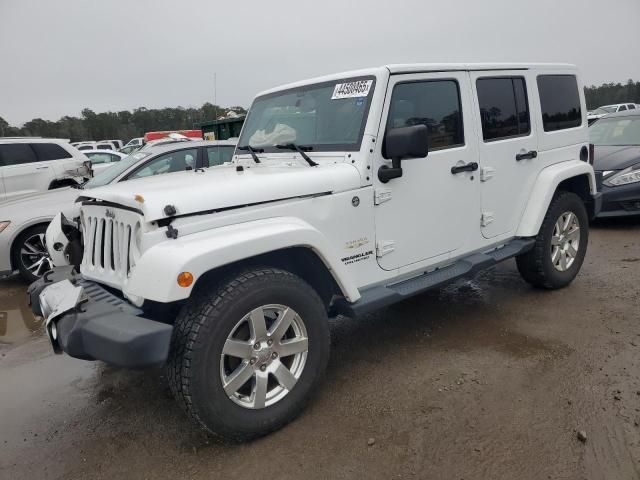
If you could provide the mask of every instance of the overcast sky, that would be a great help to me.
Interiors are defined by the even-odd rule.
[[[16,126],[35,117],[55,120],[64,115],[77,115],[85,106],[97,112],[142,107],[195,106],[214,101],[214,71],[217,75],[217,102],[224,106],[240,105],[248,107],[256,92],[276,85],[328,73],[390,63],[419,62],[489,62],[494,61],[575,63],[581,68],[586,85],[640,78],[640,0],[403,0],[324,0],[320,1],[290,0],[247,1],[178,0],[0,0],[0,116]]]

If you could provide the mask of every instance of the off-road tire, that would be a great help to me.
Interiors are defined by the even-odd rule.
[[[584,204],[581,198],[572,192],[560,191],[554,197],[548,209],[536,239],[534,247],[529,251],[516,258],[517,267],[523,279],[537,288],[552,289],[562,288],[570,284],[578,273],[583,263],[587,248],[589,231],[589,218]],[[571,266],[565,271],[560,271],[555,268],[551,259],[551,244],[555,223],[562,214],[569,211],[574,213],[578,219],[580,230],[580,240],[576,256]]]
[[[326,308],[317,293],[304,281],[290,272],[272,268],[257,268],[232,275],[228,280],[199,289],[181,310],[174,325],[174,330],[167,368],[167,376],[171,390],[180,404],[196,422],[213,434],[231,441],[248,441],[265,435],[282,427],[292,420],[301,412],[320,382],[329,358],[330,338]],[[238,405],[228,397],[223,388],[220,376],[220,357],[224,343],[237,322],[249,312],[262,305],[276,303],[289,306],[299,314],[306,326],[308,338],[308,350],[304,370],[292,390],[283,398],[273,405],[260,409],[251,410]]]

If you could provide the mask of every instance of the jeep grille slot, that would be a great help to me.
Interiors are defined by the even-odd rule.
[[[141,221],[139,215],[122,210],[111,208],[108,214],[106,208],[96,206],[83,209],[84,246],[85,248],[81,272],[91,278],[115,286],[120,286],[125,283],[140,254],[136,240],[141,227]]]

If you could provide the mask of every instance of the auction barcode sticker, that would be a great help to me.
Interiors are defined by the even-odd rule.
[[[336,84],[331,100],[338,99],[364,97],[368,96],[370,90],[374,80],[364,80],[352,82]]]

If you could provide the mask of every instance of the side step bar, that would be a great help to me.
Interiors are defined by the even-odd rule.
[[[372,287],[361,292],[361,298],[354,303],[350,303],[343,299],[336,301],[333,306],[333,311],[338,314],[354,317],[365,314],[424,292],[433,288],[438,287],[492,266],[504,260],[514,257],[531,249],[535,242],[534,238],[514,239],[501,248],[485,253],[476,253],[460,259],[452,264],[394,284]]]

